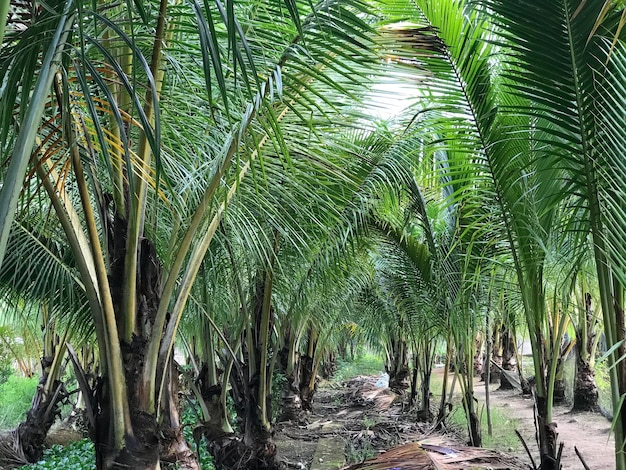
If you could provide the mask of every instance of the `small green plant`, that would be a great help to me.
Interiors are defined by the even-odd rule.
[[[376,456],[376,451],[373,447],[369,441],[363,441],[359,440],[354,442],[349,442],[346,454],[347,463],[360,463],[375,456]]]
[[[378,423],[378,420],[376,418],[368,417],[370,416],[365,416],[363,419],[363,426],[368,430],[373,427]]]
[[[281,410],[281,398],[283,389],[287,380],[286,376],[280,372],[276,370],[273,375],[272,379],[271,390],[271,421],[275,423],[280,414]]]
[[[29,409],[38,384],[38,377],[27,378],[11,375],[7,381],[0,386],[0,429],[9,429],[13,428],[21,422],[25,418],[26,414]]]
[[[83,439],[65,447],[58,445],[52,447],[44,452],[44,458],[37,463],[21,467],[22,469],[35,470],[55,470],[59,469],[68,470],[92,470],[96,468],[95,461],[95,452],[93,443],[87,439]]]
[[[181,421],[184,427],[183,434],[192,451],[194,451],[198,457],[201,470],[214,470],[214,467],[212,457],[207,449],[204,436],[200,442],[200,449],[196,449],[196,444],[193,438],[193,429],[198,423],[198,417],[201,412],[198,405],[193,401],[183,408],[181,419]]]

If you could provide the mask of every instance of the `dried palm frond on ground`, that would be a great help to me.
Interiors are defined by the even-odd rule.
[[[348,400],[355,406],[360,406],[377,409],[375,411],[385,411],[389,409],[393,402],[399,399],[398,395],[388,388],[378,387],[375,385],[376,381],[376,377],[369,377],[359,376],[345,383],[345,387],[349,389],[349,395]]]
[[[24,454],[18,433],[14,431],[8,431],[6,432],[0,433],[0,468],[13,468],[28,464],[29,462]]]
[[[509,469],[513,470],[526,468],[515,459],[493,450],[455,445],[449,446],[415,442],[392,449],[374,458],[358,464],[354,464],[343,468],[342,470],[430,470],[487,469]]]

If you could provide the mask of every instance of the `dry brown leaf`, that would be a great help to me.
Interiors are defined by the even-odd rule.
[[[514,459],[492,450],[472,447],[458,446],[446,446],[415,442],[389,450],[377,457],[362,463],[345,467],[341,470],[448,470],[471,469],[518,469],[525,468]]]

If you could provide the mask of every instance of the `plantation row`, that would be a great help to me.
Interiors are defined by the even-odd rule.
[[[457,370],[471,444],[481,446],[481,427],[474,400],[473,369],[496,362],[482,372],[504,376],[535,396],[541,470],[559,469],[559,443],[553,422],[553,403],[563,397],[564,358],[575,355],[574,407],[596,410],[595,360],[607,363],[618,469],[626,469],[626,414],[621,409],[626,390],[624,202],[626,123],[626,60],[622,27],[626,14],[622,3],[609,0],[321,0],[154,1],[4,0],[0,6],[0,177],[0,282],[5,344],[14,348],[15,368],[41,376],[29,413],[0,446],[0,466],[40,460],[46,435],[64,406],[74,406],[94,445],[96,468],[156,468],[175,461],[179,468],[199,469],[196,441],[221,468],[275,468],[276,448],[271,439],[275,419],[294,420],[312,408],[317,376],[330,376],[337,357],[348,358],[363,344],[384,352],[392,389],[413,385],[411,399],[421,409],[416,419],[446,422],[448,385],[444,380],[440,403],[430,403],[429,384],[436,353],[447,370]],[[200,409],[192,441],[185,440],[181,398],[192,396]],[[534,380],[529,384],[519,372],[517,340],[529,340]]]

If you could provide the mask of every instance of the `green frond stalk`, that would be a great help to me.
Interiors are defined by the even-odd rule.
[[[271,333],[270,328],[271,320],[273,315],[272,310],[272,294],[274,278],[274,272],[276,257],[280,236],[276,230],[272,253],[274,253],[266,270],[263,292],[263,299],[260,323],[259,341],[259,345],[261,353],[259,365],[259,395],[257,399],[261,409],[260,412],[261,423],[268,431],[271,429],[267,404],[271,389],[271,382],[272,374],[270,373],[268,379],[268,353],[270,349],[270,337]]]
[[[102,323],[104,327],[107,363],[110,368],[108,386],[112,396],[113,432],[116,449],[122,449],[125,444],[125,437],[133,435],[132,425],[130,421],[129,404],[127,396],[126,381],[114,308],[111,296],[108,278],[97,227],[91,203],[89,191],[82,167],[82,163],[75,144],[70,143],[72,149],[72,162],[80,194],[83,212],[86,220],[86,226],[95,264],[97,278],[101,302],[101,309],[103,318]]]
[[[148,142],[147,128],[141,134],[138,149],[138,167],[135,171],[133,191],[129,201],[128,228],[126,243],[124,270],[123,312],[124,320],[121,331],[122,339],[130,344],[136,323],[137,299],[137,265],[139,256],[138,251],[140,239],[143,235],[146,213],[147,184],[146,177],[151,166],[152,150]],[[155,124],[155,113],[158,113],[158,100],[161,94],[165,74],[162,67],[163,56],[162,49],[167,35],[166,24],[168,0],[161,0],[159,5],[157,25],[154,37],[150,67],[151,80],[146,92],[144,112],[148,124]],[[155,412],[149,400],[147,412]],[[160,146],[160,142],[155,142],[155,146]]]
[[[0,4],[0,44],[2,44],[4,37],[8,14],[10,6],[10,0],[3,0]]]

